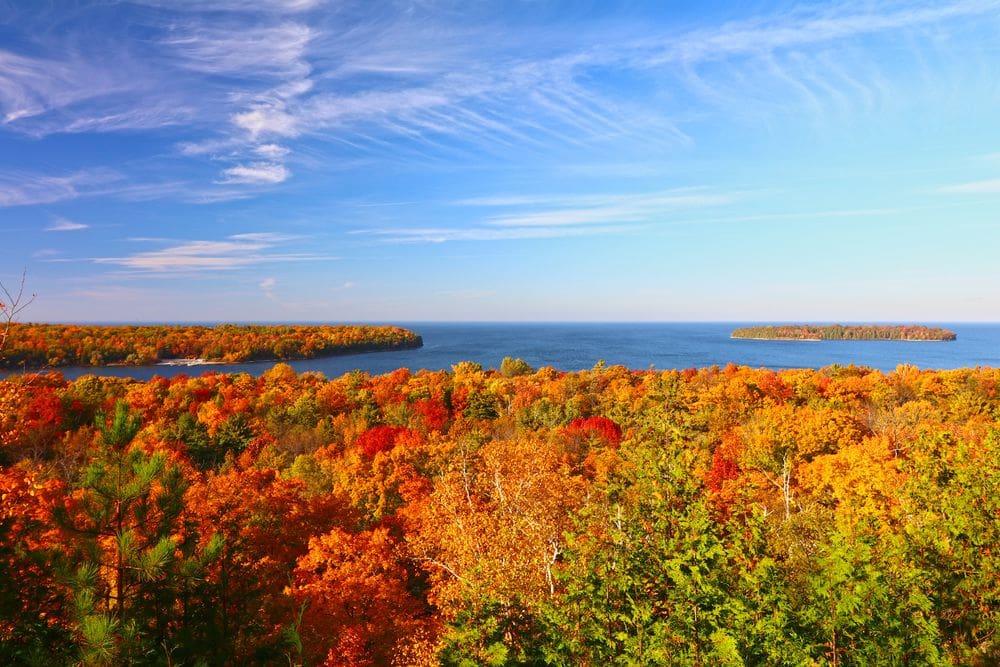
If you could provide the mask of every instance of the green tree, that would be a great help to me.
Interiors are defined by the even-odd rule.
[[[149,454],[132,442],[142,426],[139,416],[131,412],[125,402],[117,402],[112,416],[99,415],[97,420],[98,436],[91,459],[83,472],[62,519],[70,534],[78,538],[67,556],[76,637],[82,663],[98,665],[161,661],[169,662],[179,643],[176,633],[183,634],[191,600],[189,592],[208,562],[216,557],[222,545],[216,540],[197,550],[196,543],[179,522],[187,482],[179,465],[169,462],[164,452]]]
[[[604,499],[581,514],[581,524],[569,542],[560,576],[566,591],[549,609],[550,632],[545,652],[550,663],[564,665],[634,665],[657,664],[688,665],[742,665],[741,642],[764,633],[753,625],[752,609],[739,596],[739,549],[726,537],[727,529],[713,518],[699,482],[690,473],[693,462],[688,454],[667,445],[640,442],[632,447],[624,470],[608,485]],[[761,583],[758,593],[769,588]]]
[[[532,373],[535,370],[526,362],[519,358],[504,357],[500,366],[500,373],[507,378],[511,378]]]
[[[1000,433],[993,431],[980,443],[956,442],[947,434],[920,439],[911,449],[907,467],[909,476],[901,502],[906,521],[903,532],[907,559],[924,577],[923,585],[933,604],[933,614],[939,624],[942,644],[947,655],[955,664],[1000,664],[1000,551]]]
[[[947,664],[940,651],[940,639],[931,596],[925,587],[928,582],[923,573],[906,560],[897,537],[874,525],[858,525],[851,536],[834,531],[817,550],[812,571],[806,576],[800,597],[795,613],[800,623],[800,633],[808,641],[812,658],[833,665],[896,665],[905,664],[938,665]]]

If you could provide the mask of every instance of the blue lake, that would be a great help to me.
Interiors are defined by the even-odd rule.
[[[934,323],[957,332],[958,340],[951,342],[825,341],[819,342],[738,340],[729,338],[731,330],[746,323],[399,323],[423,336],[424,345],[421,349],[373,353],[289,362],[296,371],[318,371],[331,378],[356,369],[376,374],[400,368],[444,370],[461,361],[473,361],[487,368],[497,368],[504,356],[519,357],[535,367],[548,366],[570,371],[592,368],[598,361],[640,369],[677,369],[733,363],[774,369],[856,364],[888,371],[903,363],[933,369],[1000,365],[1000,324],[962,324]],[[90,373],[147,379],[155,375],[168,377],[182,373],[194,375],[209,371],[261,374],[273,365],[270,361],[247,364],[175,367],[168,366],[57,369],[70,379]]]

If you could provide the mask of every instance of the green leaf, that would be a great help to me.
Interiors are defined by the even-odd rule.
[[[115,657],[116,632],[118,628],[118,622],[106,614],[94,614],[83,617],[78,629],[82,639],[82,646],[85,663],[95,663],[104,664],[111,663]]]
[[[167,566],[173,559],[175,547],[175,542],[173,537],[164,537],[151,549],[145,552],[142,556],[139,564],[140,574],[143,579],[147,581],[152,581],[162,576]]]

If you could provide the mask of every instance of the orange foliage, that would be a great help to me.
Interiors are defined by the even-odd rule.
[[[427,610],[406,588],[411,577],[405,552],[384,527],[353,534],[334,527],[330,532],[310,539],[308,552],[297,561],[291,593],[305,609],[300,632],[308,651],[306,658],[311,661],[327,658],[327,663],[356,667],[389,664],[392,656],[408,638],[426,624]]]
[[[354,373],[332,380],[277,364],[259,376],[210,374],[138,381],[89,376],[70,382],[55,374],[0,379],[0,611],[0,645],[18,631],[17,616],[54,628],[69,628],[68,596],[55,564],[85,549],[82,534],[56,528],[56,507],[85,532],[78,480],[96,457],[95,414],[123,398],[143,421],[132,447],[164,454],[186,486],[179,521],[169,529],[180,553],[200,554],[221,535],[220,553],[193,578],[227,654],[244,663],[267,660],[352,665],[433,664],[451,629],[479,612],[509,621],[500,637],[518,650],[518,631],[537,609],[566,593],[558,570],[572,548],[567,537],[591,516],[613,516],[614,505],[598,506],[636,466],[635,452],[667,457],[683,451],[685,466],[678,474],[708,501],[712,521],[729,527],[765,514],[761,530],[788,537],[774,561],[784,568],[793,548],[807,552],[816,533],[831,526],[848,535],[860,522],[886,531],[911,526],[902,502],[921,443],[939,442],[943,466],[960,439],[975,452],[1000,426],[999,370],[985,368],[935,372],[904,366],[889,374],[853,366],[775,371],[734,366],[676,371],[636,371],[614,366],[567,374],[548,368],[509,377],[463,362],[449,372],[399,370],[382,376]],[[294,627],[302,641],[302,656],[260,653],[282,645]],[[155,521],[165,494],[153,485],[148,516]],[[112,539],[103,534],[98,549],[113,550]]]

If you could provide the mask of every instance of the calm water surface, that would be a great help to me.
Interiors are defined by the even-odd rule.
[[[487,368],[497,368],[504,356],[519,357],[535,367],[551,366],[561,370],[574,371],[593,367],[598,361],[640,369],[676,369],[733,363],[774,369],[856,364],[888,371],[903,363],[934,369],[1000,365],[1000,324],[938,324],[958,333],[957,342],[795,341],[763,341],[730,339],[730,331],[744,323],[400,323],[423,337],[424,347],[414,350],[383,352],[289,362],[296,371],[319,371],[331,378],[356,369],[375,374],[400,368],[441,370],[463,361],[473,361]],[[147,379],[156,375],[168,377],[182,373],[196,375],[207,371],[261,374],[274,363],[260,363],[190,367],[70,368],[58,369],[69,379],[90,373]]]

